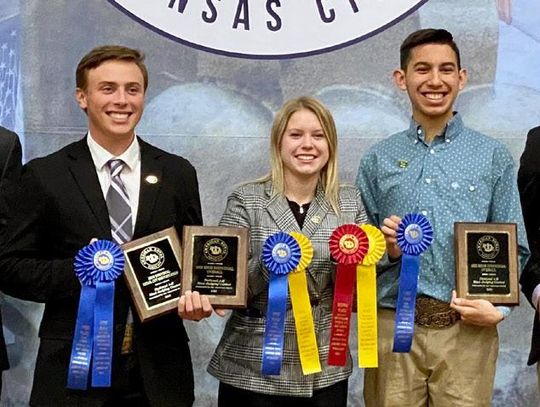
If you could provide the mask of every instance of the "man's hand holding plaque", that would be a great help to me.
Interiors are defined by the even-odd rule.
[[[502,312],[497,309],[493,304],[486,300],[482,299],[471,300],[463,298],[458,298],[455,289],[452,293],[452,299],[450,305],[450,307],[454,309],[460,313],[461,319],[465,324],[480,326],[491,326],[496,325],[504,319]]]

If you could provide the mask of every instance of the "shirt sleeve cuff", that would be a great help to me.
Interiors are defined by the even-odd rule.
[[[395,260],[391,261],[386,251],[384,255],[381,259],[377,264],[377,275],[380,275],[390,270],[398,270],[399,272],[399,266],[401,261],[401,257]]]
[[[499,306],[495,307],[502,313],[504,319],[506,319],[510,314],[513,309],[513,307],[503,306]]]
[[[537,309],[538,301],[540,294],[540,284],[538,285],[537,285],[532,294],[532,297],[531,297],[533,305],[534,305],[535,309]]]

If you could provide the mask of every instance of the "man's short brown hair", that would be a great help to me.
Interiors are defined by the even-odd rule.
[[[106,61],[115,60],[131,62],[135,63],[138,66],[142,73],[144,81],[144,90],[146,91],[148,84],[148,72],[144,62],[144,53],[139,50],[117,45],[105,45],[94,48],[81,59],[76,70],[76,87],[86,91],[87,83],[88,71],[96,68]]]
[[[409,35],[403,42],[400,48],[400,66],[402,70],[406,70],[407,65],[410,61],[412,49],[418,46],[428,44],[441,44],[450,46],[455,53],[457,58],[458,69],[461,69],[461,65],[460,52],[455,42],[451,33],[443,29],[438,29],[429,28],[416,31]]]

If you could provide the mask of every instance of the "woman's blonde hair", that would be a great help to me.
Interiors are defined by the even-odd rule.
[[[334,210],[337,215],[339,212],[338,199],[338,192],[339,188],[338,179],[337,156],[337,133],[334,120],[329,110],[318,100],[312,97],[307,96],[303,96],[287,101],[275,115],[271,131],[270,146],[271,173],[264,177],[261,181],[271,180],[273,185],[273,195],[285,195],[285,185],[283,163],[280,152],[281,142],[291,116],[296,112],[305,109],[315,114],[319,121],[328,144],[329,154],[328,162],[321,170],[319,182],[324,190],[326,198]]]

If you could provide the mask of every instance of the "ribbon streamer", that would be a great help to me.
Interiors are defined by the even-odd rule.
[[[86,390],[88,385],[88,377],[91,364],[92,366],[92,387],[111,387],[111,378],[113,331],[114,281],[121,275],[124,265],[124,257],[120,246],[110,241],[104,240],[99,240],[79,250],[75,258],[74,265],[74,270],[82,285],[68,374],[67,387],[73,389]]]
[[[357,265],[357,314],[358,336],[358,347],[359,367],[364,368],[374,368],[378,367],[378,344],[377,321],[377,301],[376,278],[376,270],[375,265],[383,257],[385,250],[385,242],[383,234],[377,227],[370,225],[361,225],[360,227],[367,235],[369,242],[369,249],[361,264]]]
[[[328,365],[339,366],[345,366],[347,358],[347,352],[349,337],[351,312],[352,312],[353,295],[356,273],[356,265],[361,262],[368,250],[369,244],[368,238],[365,232],[356,225],[352,224],[346,224],[335,229],[331,235],[329,241],[329,247],[331,255],[338,262],[337,266],[332,315],[332,323],[328,359]]]
[[[267,310],[266,315],[263,350],[262,371],[262,375],[279,375],[280,373],[283,356],[283,348],[284,330],[287,300],[287,294],[288,274],[297,267],[301,259],[301,255],[300,248],[296,240],[288,234],[283,232],[279,232],[268,237],[263,245],[262,254],[262,259],[264,265],[270,273],[270,277]]]
[[[289,274],[288,282],[296,330],[299,353],[303,374],[306,375],[321,372],[321,366],[319,358],[319,354],[314,325],[311,305],[308,290],[306,270],[313,258],[313,246],[306,236],[297,232],[291,232],[290,235],[296,240],[299,245],[301,253],[301,258],[299,263],[295,270]]]
[[[428,219],[424,215],[411,213],[404,216],[397,232],[397,240],[402,252],[401,270],[400,274],[394,334],[394,339],[393,352],[405,353],[410,351],[414,332],[414,320],[418,278],[420,265],[420,254],[424,252],[431,244],[433,240],[433,229]]]

